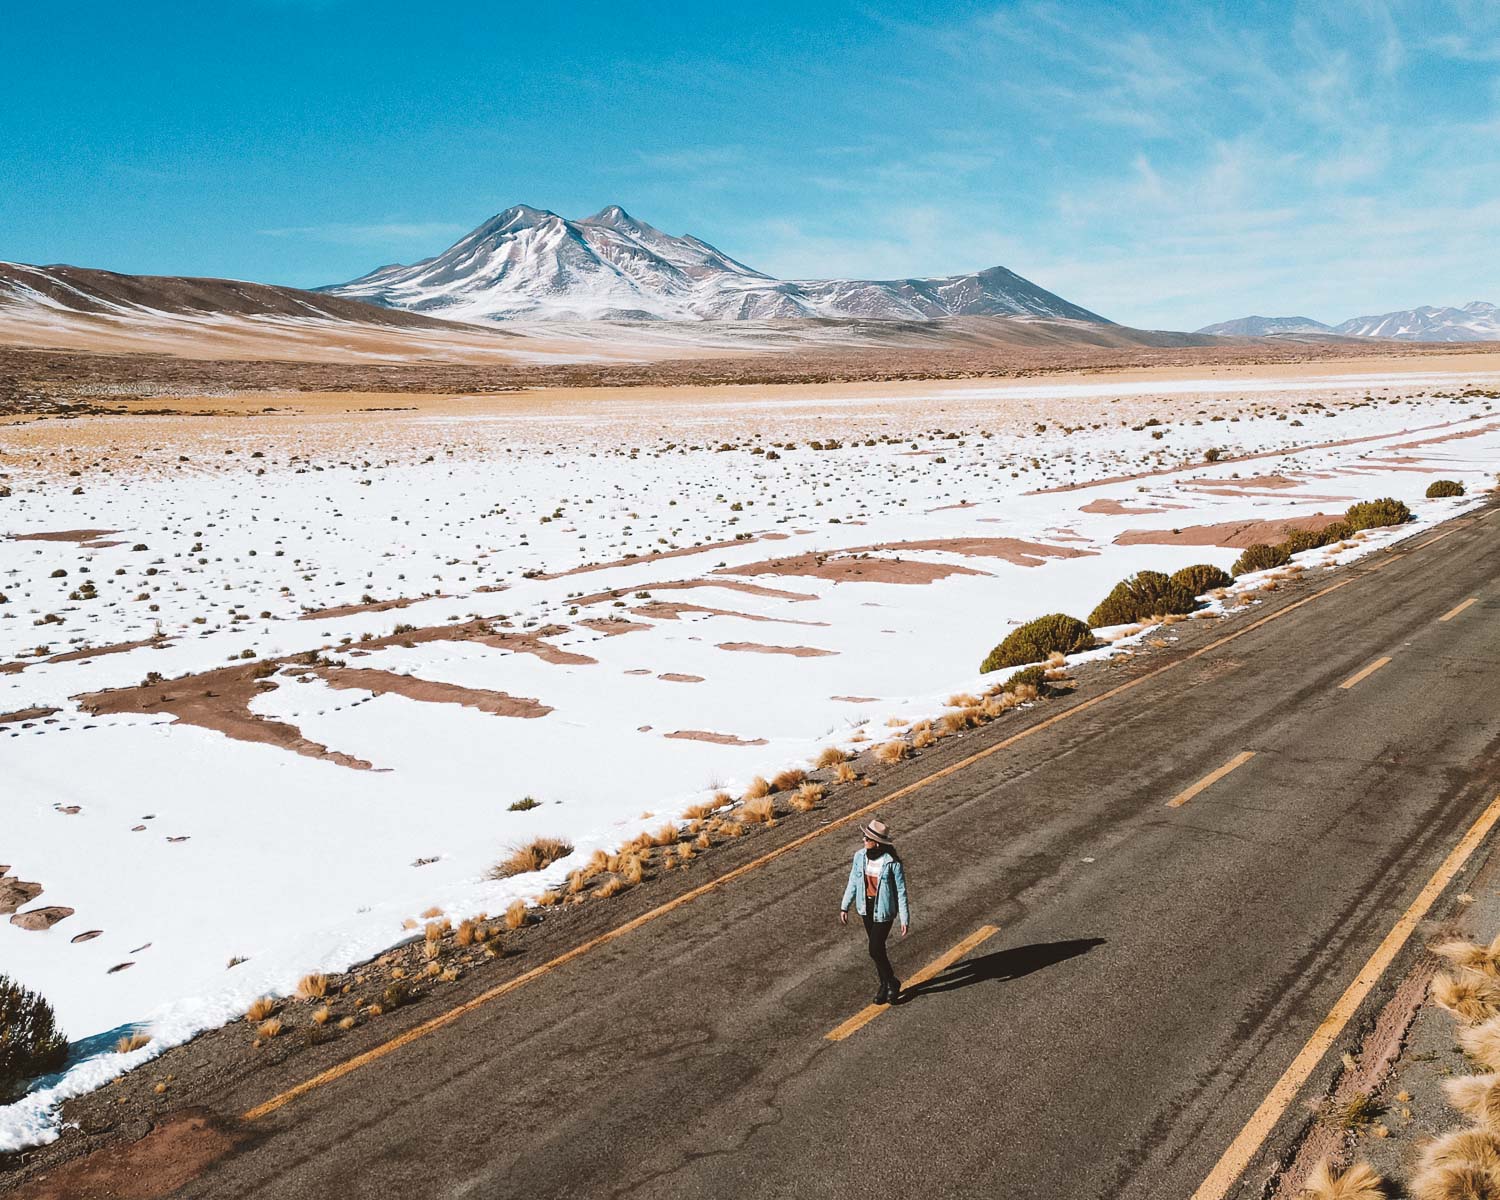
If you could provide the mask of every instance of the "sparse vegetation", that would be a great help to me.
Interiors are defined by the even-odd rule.
[[[767,794],[747,799],[738,812],[738,818],[741,823],[757,823],[769,825],[774,824],[775,816],[774,798]]]
[[[1238,576],[1269,569],[1283,565],[1290,560],[1290,552],[1282,545],[1271,545],[1263,543],[1255,543],[1245,549],[1233,565],[1231,571],[1233,575]]]
[[[62,1066],[67,1054],[67,1040],[57,1027],[51,1005],[40,996],[0,973],[0,1103],[18,1096],[31,1078],[57,1070]]]
[[[877,745],[872,752],[878,761],[889,764],[897,762],[908,757],[909,747],[904,739],[897,738]]]
[[[524,901],[517,899],[507,908],[504,919],[506,928],[513,930],[520,928],[527,922],[527,907]]]
[[[529,811],[540,806],[540,802],[531,796],[527,795],[515,801],[508,805],[507,811],[516,812],[520,812]]]
[[[1429,499],[1440,498],[1458,497],[1465,495],[1465,487],[1457,481],[1446,479],[1440,479],[1431,483],[1425,491],[1425,497]]]
[[[835,767],[844,762],[847,756],[844,751],[836,747],[831,746],[822,749],[813,761],[815,769],[825,769]]]
[[[301,978],[296,987],[296,993],[299,998],[305,1000],[318,999],[324,997],[327,991],[328,983],[327,977],[322,974],[308,974]]]
[[[116,1053],[126,1054],[142,1048],[151,1043],[151,1036],[141,1031],[134,1031],[118,1039],[114,1047]]]
[[[1500,983],[1465,970],[1459,974],[1439,973],[1432,981],[1430,991],[1434,1003],[1448,1010],[1463,1021],[1474,1024],[1496,1015],[1500,1010]]]
[[[251,1003],[246,1012],[246,1020],[252,1023],[256,1023],[264,1020],[276,1012],[277,1006],[275,1000],[270,997],[261,997]]]
[[[1393,498],[1386,498],[1356,503],[1346,511],[1345,518],[1353,531],[1398,525],[1411,521],[1413,516],[1408,507],[1402,502]]]
[[[1385,1196],[1380,1175],[1365,1162],[1357,1162],[1342,1170],[1333,1166],[1326,1158],[1316,1166],[1304,1185],[1303,1200],[1384,1200]]]
[[[554,862],[573,854],[574,846],[564,839],[552,837],[539,837],[523,846],[516,848],[491,870],[491,878],[501,879],[524,873],[543,870]]]
[[[1221,568],[1211,564],[1194,564],[1182,568],[1172,574],[1170,578],[1174,584],[1191,592],[1194,597],[1206,595],[1218,588],[1224,588],[1232,585],[1233,577]]]
[[[1015,629],[992,650],[981,665],[981,672],[986,673],[1006,667],[1043,662],[1054,652],[1069,654],[1093,648],[1096,643],[1089,627],[1077,619],[1062,613],[1053,613],[1036,619]]]
[[[1094,627],[1121,625],[1141,621],[1153,615],[1190,612],[1196,605],[1196,592],[1161,572],[1145,570],[1120,581],[1090,615],[1089,622]]]

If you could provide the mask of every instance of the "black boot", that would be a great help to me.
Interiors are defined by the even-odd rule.
[[[878,991],[872,1002],[877,1005],[882,1005],[889,1002],[889,986],[884,982],[882,982]]]
[[[889,1004],[893,1005],[899,1002],[901,995],[901,983],[898,979],[894,979],[885,987],[885,1002]]]

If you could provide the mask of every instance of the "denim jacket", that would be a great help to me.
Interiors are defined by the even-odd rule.
[[[909,910],[903,865],[887,852],[880,877],[872,919],[876,921],[886,921],[898,914],[903,927],[909,924]],[[841,912],[852,908],[863,916],[865,909],[865,892],[864,877],[866,862],[866,851],[862,848],[855,853],[848,881],[841,904]]]

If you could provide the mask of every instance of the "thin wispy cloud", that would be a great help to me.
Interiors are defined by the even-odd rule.
[[[456,237],[467,231],[468,227],[461,223],[447,222],[377,222],[373,223],[334,223],[261,229],[256,232],[266,237],[303,239],[341,245],[360,246],[374,246],[393,243],[413,243],[432,244],[446,237]]]

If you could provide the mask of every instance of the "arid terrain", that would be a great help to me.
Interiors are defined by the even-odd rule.
[[[83,1055],[62,1081],[8,1111],[8,1146],[54,1135],[54,1103],[290,987],[307,971],[338,971],[398,942],[424,911],[462,917],[534,899],[590,855],[834,746],[857,750],[944,714],[955,698],[996,684],[979,662],[1014,625],[1053,610],[1085,616],[1124,575],[1203,562],[1228,568],[1246,546],[1329,524],[1353,502],[1389,495],[1410,503],[1420,528],[1460,512],[1493,483],[1500,446],[1500,352],[1415,346],[1358,357],[1338,343],[1074,348],[1064,355],[985,344],[884,352],[869,348],[603,364],[275,362],[26,349],[0,351],[15,403],[0,431],[0,723],[18,809],[5,852],[12,920],[0,928],[6,961],[49,997],[74,1038],[149,1030],[148,1047]],[[541,834],[565,839],[572,852],[542,872],[490,879],[506,849]],[[1394,536],[1374,533],[1298,556],[1297,572],[1353,560]],[[1151,628],[1106,629],[1099,657],[1128,652]],[[1249,573],[1204,613],[1251,601],[1263,578]],[[1423,499],[1435,478],[1461,481],[1468,497]]]

